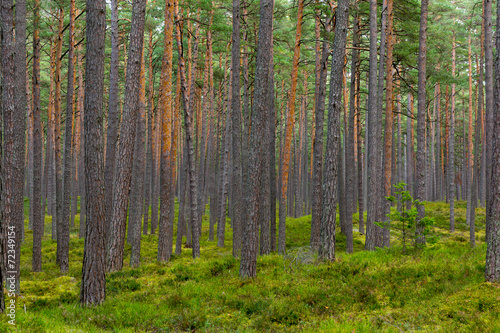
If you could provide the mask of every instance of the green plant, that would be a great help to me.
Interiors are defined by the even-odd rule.
[[[389,196],[385,199],[397,204],[398,209],[391,209],[390,213],[387,215],[391,221],[396,222],[391,227],[400,231],[402,244],[404,254],[407,250],[406,245],[408,241],[412,240],[415,247],[418,247],[424,245],[416,239],[423,238],[430,243],[434,243],[438,240],[436,236],[431,235],[431,228],[434,224],[434,218],[426,217],[418,220],[418,216],[417,205],[425,205],[411,196],[409,191],[405,190],[406,185],[403,181],[393,186],[396,187],[395,196]],[[390,222],[376,222],[376,224],[382,227],[386,227]],[[417,226],[419,226],[422,231],[421,233],[417,233]]]

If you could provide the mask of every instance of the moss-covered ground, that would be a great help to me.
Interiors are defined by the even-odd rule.
[[[71,229],[70,268],[68,275],[61,275],[55,261],[56,245],[50,238],[51,217],[47,216],[43,244],[43,273],[31,272],[32,232],[26,231],[22,252],[21,297],[17,298],[16,326],[9,325],[7,316],[0,317],[0,332],[246,332],[500,332],[500,285],[485,283],[483,275],[485,263],[484,209],[477,208],[477,248],[470,249],[468,229],[465,223],[465,202],[458,202],[456,210],[457,231],[450,235],[448,206],[444,203],[426,203],[426,212],[437,221],[432,231],[441,238],[435,244],[403,254],[397,232],[393,233],[393,247],[372,252],[363,251],[364,235],[354,232],[354,254],[345,254],[345,238],[337,232],[337,261],[333,263],[318,262],[308,249],[311,216],[287,220],[287,256],[281,256],[275,253],[257,258],[258,277],[252,280],[241,280],[238,275],[239,261],[231,256],[231,230],[228,219],[226,248],[218,248],[215,242],[208,241],[208,216],[204,215],[201,242],[201,258],[192,260],[191,249],[183,248],[182,256],[174,256],[168,264],[156,263],[157,235],[142,236],[141,267],[129,268],[130,246],[126,246],[125,269],[107,275],[107,293],[104,305],[84,309],[78,304],[82,264],[84,240],[77,237],[79,219],[76,215],[75,227]],[[359,219],[354,215],[355,229]]]

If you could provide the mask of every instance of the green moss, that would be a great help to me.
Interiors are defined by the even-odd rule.
[[[100,307],[84,308],[78,306],[84,241],[77,236],[79,218],[75,219],[76,225],[72,230],[70,245],[70,271],[62,277],[55,261],[56,245],[50,238],[51,218],[47,216],[43,244],[43,272],[31,272],[32,233],[26,232],[21,257],[21,297],[17,298],[16,327],[9,325],[5,316],[0,318],[0,332],[160,332],[164,331],[191,332],[398,332],[402,331],[447,332],[500,332],[500,286],[483,282],[485,249],[484,238],[484,208],[477,209],[477,248],[470,249],[468,243],[468,228],[463,221],[466,205],[460,201],[457,205],[456,233],[449,234],[448,207],[445,203],[426,203],[426,213],[437,221],[432,230],[441,237],[436,244],[403,255],[397,233],[392,233],[391,248],[367,252],[363,251],[365,236],[354,231],[354,253],[347,255],[345,251],[345,237],[337,231],[337,261],[333,263],[318,262],[316,255],[309,250],[310,216],[287,220],[287,253],[284,257],[275,253],[259,257],[257,263],[258,277],[252,280],[239,280],[239,260],[232,257],[230,220],[226,220],[226,247],[218,248],[215,242],[208,241],[208,216],[204,215],[201,242],[201,258],[193,260],[191,250],[183,247],[181,256],[173,256],[170,262],[161,264],[156,261],[157,235],[142,235],[141,266],[137,268],[128,267],[130,247],[126,245],[123,271],[107,274],[107,299]]]

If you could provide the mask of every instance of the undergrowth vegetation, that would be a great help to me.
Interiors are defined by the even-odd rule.
[[[70,254],[70,270],[66,276],[61,276],[55,261],[56,245],[50,238],[51,218],[47,216],[43,246],[43,272],[31,273],[32,232],[27,230],[22,250],[21,297],[17,298],[16,327],[9,325],[7,316],[1,316],[0,331],[31,332],[293,332],[397,332],[405,331],[448,332],[500,332],[500,285],[483,282],[485,250],[484,235],[484,209],[477,208],[477,247],[471,250],[468,243],[468,228],[465,224],[466,202],[458,202],[456,206],[457,232],[449,234],[448,204],[442,203],[426,203],[426,214],[434,219],[432,233],[439,238],[437,242],[422,249],[412,249],[403,254],[398,235],[393,233],[391,248],[369,252],[363,251],[364,235],[354,232],[354,254],[345,254],[345,237],[337,231],[337,261],[333,263],[320,263],[308,247],[311,216],[287,220],[287,253],[284,257],[277,254],[258,257],[257,279],[241,280],[238,275],[239,261],[231,256],[231,229],[228,222],[225,248],[218,248],[215,242],[208,241],[208,216],[204,215],[201,242],[201,258],[192,260],[191,249],[183,248],[182,256],[174,256],[168,264],[156,263],[157,235],[142,236],[141,267],[129,268],[130,245],[126,245],[123,271],[107,274],[107,293],[105,303],[99,307],[83,308],[78,304],[84,241],[78,238],[78,215],[71,231]],[[356,230],[358,216],[354,215]]]

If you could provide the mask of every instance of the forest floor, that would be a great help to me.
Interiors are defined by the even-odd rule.
[[[71,232],[69,274],[62,276],[55,261],[56,245],[50,238],[51,217],[46,216],[43,246],[43,272],[31,272],[32,232],[28,230],[22,247],[21,276],[21,297],[17,298],[16,326],[12,327],[5,315],[0,318],[0,332],[247,332],[458,332],[500,332],[500,285],[484,283],[485,252],[484,209],[477,208],[477,248],[470,249],[468,228],[465,224],[466,202],[458,202],[456,206],[457,232],[449,234],[449,206],[444,203],[426,203],[426,213],[435,218],[434,233],[440,237],[437,242],[424,248],[403,253],[395,231],[392,248],[369,252],[363,251],[364,235],[354,231],[354,254],[345,254],[345,237],[337,232],[337,261],[333,263],[318,262],[308,249],[311,216],[287,219],[287,256],[275,254],[258,257],[257,278],[243,281],[238,277],[239,261],[231,256],[231,229],[228,222],[225,248],[218,248],[215,242],[208,241],[208,216],[204,215],[200,259],[191,259],[191,249],[183,248],[182,256],[174,256],[168,264],[156,263],[157,235],[142,236],[141,267],[129,268],[130,246],[126,245],[124,270],[106,275],[107,299],[100,307],[84,308],[78,304],[84,245],[84,239],[78,239],[78,214]],[[358,216],[354,215],[354,222],[357,229]]]

